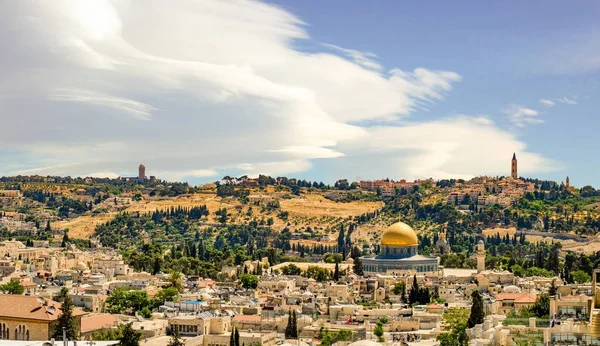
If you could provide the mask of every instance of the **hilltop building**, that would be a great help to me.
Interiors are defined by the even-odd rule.
[[[145,174],[145,168],[144,164],[140,164],[138,168],[138,179],[139,181],[143,181],[147,180],[147,178]]]
[[[513,153],[513,157],[511,161],[511,176],[513,179],[517,179],[518,178],[517,163],[516,153]]]
[[[379,273],[400,274],[410,271],[415,273],[418,272],[432,273],[438,270],[439,259],[436,257],[430,257],[418,255],[417,251],[419,243],[417,236],[413,229],[408,225],[402,222],[398,222],[389,227],[383,234],[381,240],[381,255],[370,257],[365,256],[360,258],[366,275]]]
[[[154,176],[149,176],[151,177],[146,176],[146,168],[144,164],[140,164],[138,167],[138,175],[134,177],[122,177],[118,178],[122,181],[127,182],[145,182],[152,181],[150,182],[156,181],[156,177]]]

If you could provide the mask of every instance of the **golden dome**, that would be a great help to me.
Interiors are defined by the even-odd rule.
[[[398,222],[390,226],[383,234],[381,240],[381,246],[418,246],[419,242],[416,234],[412,228],[408,225],[402,222]]]

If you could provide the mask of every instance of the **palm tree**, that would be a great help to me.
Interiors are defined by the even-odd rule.
[[[176,288],[181,294],[183,291],[183,280],[181,272],[179,272],[174,270],[169,273],[166,279],[167,285],[165,285],[165,288],[173,287]]]

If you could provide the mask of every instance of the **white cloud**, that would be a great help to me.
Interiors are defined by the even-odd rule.
[[[149,174],[168,179],[211,178],[219,174],[248,173],[291,174],[305,172],[317,165],[356,166],[351,172],[370,171],[379,165],[378,160],[397,164],[381,166],[379,176],[478,172],[496,165],[496,158],[480,155],[477,162],[471,162],[469,149],[499,153],[501,148],[524,148],[524,144],[509,134],[499,130],[486,118],[470,118],[468,122],[456,120],[398,127],[386,126],[371,128],[359,124],[368,122],[398,120],[429,103],[442,101],[461,77],[457,72],[418,68],[413,69],[385,68],[374,60],[376,55],[328,45],[350,59],[325,52],[306,53],[295,49],[295,41],[310,39],[303,22],[292,14],[274,5],[253,1],[234,0],[230,1],[211,0],[169,3],[150,0],[143,3],[98,1],[84,5],[77,1],[52,2],[12,2],[0,12],[0,18],[7,30],[0,31],[0,44],[11,49],[0,56],[0,90],[10,90],[11,98],[0,98],[0,123],[12,130],[0,137],[0,153],[12,153],[11,165],[2,165],[0,175],[33,170],[42,174],[83,175],[93,172],[135,175],[136,166],[143,161]],[[460,128],[467,125],[476,132],[483,127],[494,134],[495,141],[488,141]],[[125,114],[144,121],[114,121],[114,114]],[[452,162],[463,162],[464,166],[456,170]],[[389,157],[379,158],[376,153],[388,153]],[[464,135],[448,137],[448,131]],[[538,116],[522,115],[531,121]],[[539,163],[543,158],[530,153]]]
[[[513,104],[507,107],[503,112],[508,115],[509,120],[515,125],[519,127],[525,127],[526,125],[530,125],[543,123],[543,120],[539,118],[540,113],[538,111],[525,107],[518,105]]]
[[[578,103],[573,99],[566,97],[560,97],[562,98],[548,99],[540,99],[540,103],[544,105],[545,106],[550,107],[555,106],[557,102],[569,105],[577,105]]]
[[[557,101],[566,104],[571,105],[575,105],[578,103],[574,100],[566,97],[562,97],[562,98],[557,99]]]
[[[378,57],[376,54],[369,52],[363,52],[356,50],[343,48],[332,44],[323,44],[323,45],[336,51],[338,51],[351,58],[354,62],[363,67],[369,69],[377,71],[383,71],[383,66],[378,63],[373,59]]]
[[[359,172],[362,178],[371,179],[388,176],[397,178],[416,179],[430,177],[437,178],[468,178],[478,175],[508,175],[512,153],[516,152],[519,158],[519,170],[525,174],[553,171],[560,168],[559,164],[534,153],[528,151],[525,144],[516,140],[512,133],[497,128],[489,118],[479,116],[475,117],[461,115],[429,122],[423,122],[402,126],[382,126],[369,129],[369,136],[361,140],[345,144],[343,149],[349,155],[336,160],[336,166],[332,167],[331,178],[342,177]],[[369,165],[363,164],[368,159]]]
[[[119,177],[119,174],[118,174],[114,172],[92,172],[94,173],[89,173],[84,175],[90,177],[105,178],[114,179]]]
[[[154,109],[153,107],[147,104],[129,99],[122,98],[82,89],[74,88],[58,88],[51,92],[48,96],[50,100],[86,103],[93,105],[107,107],[130,114],[135,117],[142,120],[149,120],[151,113]]]

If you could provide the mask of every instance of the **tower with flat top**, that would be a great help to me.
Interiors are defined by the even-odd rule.
[[[476,247],[477,272],[479,273],[485,270],[485,261],[486,255],[485,246],[483,240],[479,240]]]
[[[513,179],[517,179],[518,178],[517,167],[517,162],[516,153],[513,153],[513,157],[511,161],[511,176]]]
[[[147,179],[145,173],[145,166],[142,164],[140,164],[138,168],[138,180],[141,182],[145,181]]]

